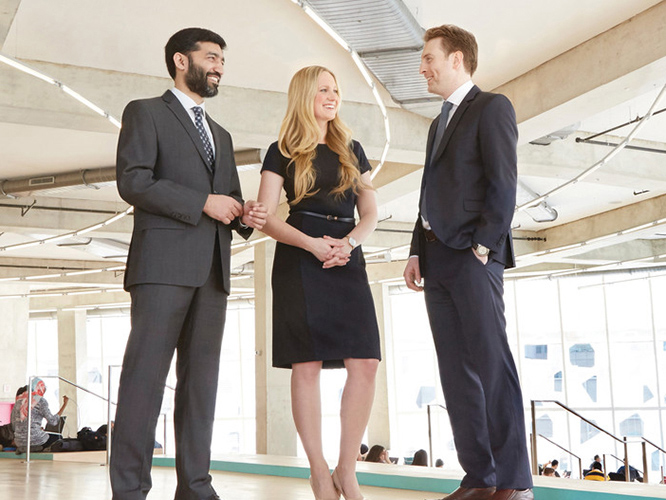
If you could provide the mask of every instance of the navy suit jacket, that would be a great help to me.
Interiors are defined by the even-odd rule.
[[[507,268],[515,265],[510,229],[515,207],[517,175],[517,155],[516,151],[518,134],[514,109],[506,96],[481,91],[475,85],[468,93],[456,110],[449,123],[437,151],[431,152],[439,116],[432,123],[428,136],[426,160],[421,190],[421,197],[427,188],[426,207],[429,223],[436,237],[447,246],[460,250],[470,248],[474,242],[490,248],[492,258],[504,264]],[[410,254],[422,256],[425,240],[420,213],[413,234]]]
[[[245,239],[252,233],[251,229],[240,229],[237,218],[228,226],[203,214],[203,208],[209,194],[221,194],[230,196],[243,203],[231,137],[228,132],[206,115],[215,143],[215,166],[211,169],[201,140],[194,124],[179,100],[170,90],[160,97],[138,100],[129,103],[124,111],[117,153],[117,185],[121,197],[134,207],[134,226],[125,275],[125,289],[134,285],[149,283],[199,287],[205,283],[210,273],[213,261],[216,237],[219,241],[225,291],[230,293],[230,245],[232,238],[231,230],[236,229]]]

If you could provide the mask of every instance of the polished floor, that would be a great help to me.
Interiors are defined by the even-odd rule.
[[[106,467],[97,464],[34,460],[29,465],[20,460],[0,460],[0,498],[15,500],[111,500],[111,494]],[[263,475],[212,471],[213,483],[218,493],[225,500],[313,500],[307,480]],[[369,500],[420,500],[441,498],[444,494],[363,486],[363,492]],[[174,469],[170,467],[153,467],[153,488],[148,497],[149,500],[169,500],[173,498],[176,482]]]

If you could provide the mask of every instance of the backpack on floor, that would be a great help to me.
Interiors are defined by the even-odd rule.
[[[96,431],[94,431],[89,427],[83,427],[77,434],[77,440],[81,442],[83,449],[87,451],[104,450],[106,449],[106,436]]]

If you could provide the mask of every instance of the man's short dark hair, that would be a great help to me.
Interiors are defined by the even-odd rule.
[[[424,41],[427,42],[438,37],[441,42],[443,50],[447,55],[457,51],[462,51],[464,67],[471,76],[476,72],[478,61],[478,48],[476,40],[473,34],[457,26],[448,24],[437,27],[434,27],[427,30],[424,36]]]
[[[16,397],[17,397],[24,393],[28,390],[28,386],[26,385],[23,386],[19,388],[18,389],[16,393]]]
[[[168,71],[171,77],[175,79],[176,73],[175,64],[172,57],[177,53],[188,55],[192,52],[198,50],[200,42],[210,42],[219,45],[222,50],[226,50],[226,43],[222,37],[214,32],[204,28],[185,28],[172,35],[165,47],[165,59]]]
[[[555,459],[556,460],[552,460],[551,464],[554,468],[554,466],[558,466],[559,465],[559,461]]]

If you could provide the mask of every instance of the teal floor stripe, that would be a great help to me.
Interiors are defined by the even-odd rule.
[[[367,472],[358,472],[357,476],[360,485],[419,491],[440,492],[444,494],[453,492],[460,484],[459,480],[447,478],[417,477],[394,474],[382,474]],[[305,479],[309,477],[309,471],[308,467],[274,465],[217,460],[212,460],[210,470],[251,474],[255,474]],[[666,496],[666,488],[664,488],[664,496],[649,496],[627,495],[605,492],[595,492],[536,486],[534,490],[536,500],[663,500]],[[175,459],[166,457],[155,457],[152,462],[156,466],[175,467]]]
[[[418,491],[428,491],[446,493],[451,493],[460,485],[458,480],[448,478],[416,477],[397,474],[381,474],[369,472],[358,472],[357,476],[361,485]],[[534,490],[536,500],[666,500],[666,487],[663,487],[664,495],[650,496],[631,495],[608,492],[596,492],[537,486]],[[233,461],[213,460],[211,464],[211,470],[307,479],[309,475],[309,468],[299,466],[283,466]],[[170,457],[156,456],[153,460],[153,466],[175,467],[175,459]],[[2,451],[0,455],[0,459],[26,460],[26,455]],[[52,453],[35,453],[31,455],[31,460],[53,461]]]
[[[9,459],[27,460],[26,454],[17,454],[13,451],[2,451],[0,454],[0,458]],[[53,461],[53,453],[40,453],[31,453],[31,460],[38,460]]]

